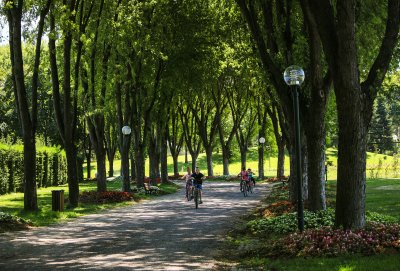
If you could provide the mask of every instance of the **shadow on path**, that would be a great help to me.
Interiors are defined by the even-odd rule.
[[[26,232],[10,233],[0,237],[0,270],[169,270],[210,270],[214,264],[213,257],[225,231],[231,228],[237,217],[248,212],[249,208],[255,206],[268,190],[266,185],[257,185],[254,193],[245,198],[239,191],[239,183],[206,182],[204,186],[204,203],[196,210],[192,201],[186,202],[183,189],[172,195],[163,196],[151,201],[144,202],[133,206],[114,209],[104,213],[85,216],[70,222],[50,227],[41,228]]]

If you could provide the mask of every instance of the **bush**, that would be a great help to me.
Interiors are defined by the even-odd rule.
[[[254,233],[259,234],[285,234],[297,231],[297,213],[296,212],[280,215],[275,217],[271,217],[254,220],[248,222],[248,226],[250,230]],[[331,209],[324,211],[320,211],[315,213],[307,211],[304,211],[305,228],[310,229],[329,226],[333,226],[334,222],[334,211]]]
[[[102,204],[107,203],[113,203],[127,201],[134,199],[134,195],[133,194],[128,192],[114,191],[99,192],[95,191],[89,191],[87,192],[83,192],[80,196],[80,201],[83,203],[98,203]]]
[[[6,145],[0,143],[0,169],[2,173],[0,177],[0,195],[13,192],[21,192],[24,190],[23,183],[24,174],[23,163],[23,145]],[[53,185],[57,185],[65,183],[67,180],[66,160],[64,152],[58,148],[52,147],[37,147],[36,172],[37,176],[36,177],[38,187],[45,187]]]
[[[32,225],[32,223],[28,220],[12,215],[2,212],[0,212],[0,232],[15,230],[27,229],[28,227]]]

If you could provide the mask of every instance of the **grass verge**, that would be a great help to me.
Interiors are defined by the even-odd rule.
[[[315,248],[310,245],[312,241],[311,237],[315,232],[308,234],[306,239],[298,238],[292,234],[295,230],[289,229],[292,221],[288,221],[288,213],[293,212],[286,200],[288,196],[284,189],[279,189],[269,196],[260,208],[236,227],[229,235],[221,250],[219,257],[220,265],[214,270],[230,270],[234,267],[238,270],[269,270],[274,271],[297,270],[324,271],[328,270],[345,271],[399,270],[400,262],[400,238],[392,243],[396,246],[388,247],[372,245],[375,250],[367,256],[363,253],[351,254],[355,251],[364,251],[354,246],[356,242],[348,242],[349,247],[342,251],[347,251],[347,254],[339,254],[335,256],[319,253],[318,257],[309,255],[306,250],[300,250],[296,257],[291,253],[301,246]],[[400,223],[400,219],[398,211],[398,196],[399,180],[393,179],[375,179],[367,181],[367,198],[366,202],[367,210],[367,220],[382,222],[386,225],[397,225],[392,222]],[[327,187],[328,200],[333,207],[336,188],[336,182],[328,182]],[[378,236],[385,236],[385,226],[382,231],[378,229],[372,229],[369,241],[378,242]],[[264,218],[271,216],[278,219],[274,227]],[[329,211],[329,216],[323,216],[326,222],[332,223],[334,212]],[[331,240],[343,240],[341,235],[331,235]],[[353,240],[359,240],[354,231],[349,235],[357,238]],[[276,184],[276,187],[282,188],[282,184]],[[322,229],[322,226],[315,225],[317,229]],[[333,251],[323,247],[323,251]],[[359,243],[366,247],[365,242]],[[396,230],[396,236],[398,236],[398,230]],[[383,252],[383,254],[374,254],[376,253]],[[294,220],[294,228],[296,224]]]

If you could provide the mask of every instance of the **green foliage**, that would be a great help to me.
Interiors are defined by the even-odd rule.
[[[291,213],[287,214],[284,214],[280,216],[258,219],[260,220],[254,220],[249,222],[248,225],[252,232],[256,233],[271,234],[285,234],[297,231],[297,213]],[[304,212],[305,228],[307,229],[311,229],[329,226],[333,226],[334,222],[334,209],[329,209],[327,210],[314,213],[307,211]]]
[[[20,217],[6,213],[0,211],[0,233],[3,232],[13,230],[25,229],[33,223],[30,220],[24,219]]]
[[[66,160],[65,154],[59,148],[53,147],[39,147],[37,150],[36,161],[37,183],[38,187],[46,187],[66,183],[67,179]],[[12,192],[21,192],[24,190],[23,183],[23,145],[8,145],[0,143],[0,169],[2,173],[0,177],[0,195]]]

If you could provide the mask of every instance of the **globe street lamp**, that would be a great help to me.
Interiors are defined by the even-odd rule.
[[[123,138],[122,143],[122,150],[121,157],[123,181],[123,191],[126,192],[130,192],[129,168],[129,144],[128,137],[131,133],[131,128],[128,126],[123,126],[122,129]]]
[[[299,109],[298,88],[303,82],[305,78],[305,74],[301,67],[294,65],[287,67],[284,73],[284,79],[287,85],[290,86],[292,95],[294,113],[295,129],[295,138],[296,160],[297,179],[296,182],[298,187],[297,192],[298,192],[297,196],[298,228],[301,233],[304,229],[304,211],[302,185],[302,176],[300,136],[300,126]]]
[[[264,147],[265,139],[264,137],[260,137],[259,139],[259,143],[262,145],[261,148],[259,160],[259,176],[262,180],[264,177]]]

